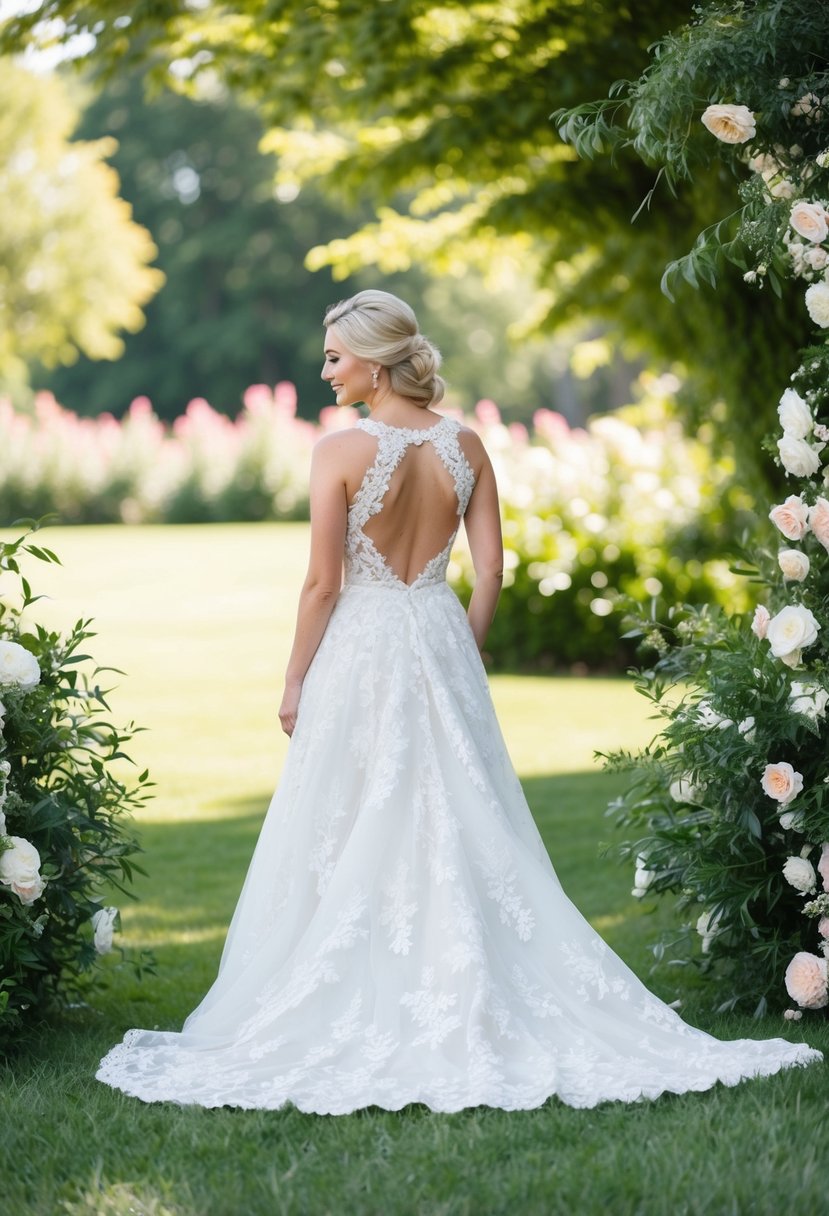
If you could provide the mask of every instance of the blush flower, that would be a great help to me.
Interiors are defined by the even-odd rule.
[[[799,235],[815,244],[821,244],[829,235],[829,226],[824,208],[818,203],[812,203],[801,201],[793,205],[790,217],[790,225]]]
[[[810,567],[810,558],[800,550],[784,549],[778,552],[778,564],[786,580],[799,582],[804,580],[808,575]]]
[[[802,950],[796,954],[790,962],[785,974],[785,986],[790,997],[802,1008],[817,1009],[825,1007],[829,1001],[829,984],[827,980],[827,961]]]
[[[769,622],[771,618],[768,610],[764,605],[759,605],[755,610],[752,622],[751,628],[756,637],[761,640],[765,639]]]
[[[790,803],[803,789],[803,775],[795,770],[789,762],[780,762],[766,765],[761,780],[761,786],[766,795],[777,801],[781,806]]]
[[[818,497],[808,512],[809,525],[820,543],[829,551],[829,502],[823,497]]]
[[[784,502],[773,507],[769,514],[769,518],[787,539],[794,541],[800,541],[809,529],[809,510],[802,500],[800,496],[789,495]]]
[[[742,144],[753,138],[756,133],[755,115],[744,105],[722,104],[712,104],[707,107],[700,120],[709,132],[722,142],[730,144]]]

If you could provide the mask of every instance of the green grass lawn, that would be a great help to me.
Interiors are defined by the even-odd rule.
[[[48,532],[43,541],[57,549],[65,568],[30,567],[32,583],[53,597],[37,606],[39,619],[66,624],[80,616],[94,616],[99,636],[91,645],[96,660],[127,670],[112,698],[116,717],[149,727],[132,746],[135,760],[152,768],[158,795],[140,818],[148,877],[135,885],[139,901],[122,907],[125,940],[156,950],[159,974],[139,982],[117,970],[93,1003],[36,1037],[4,1068],[0,1105],[0,1209],[3,1213],[210,1216],[346,1213],[488,1216],[495,1213],[726,1214],[826,1211],[825,1070],[820,1067],[697,1095],[577,1112],[553,1102],[540,1111],[508,1114],[480,1108],[447,1117],[416,1107],[395,1115],[373,1109],[347,1117],[148,1106],[111,1091],[93,1080],[97,1059],[129,1026],[178,1027],[212,980],[227,924],[287,745],[275,716],[308,538],[305,525],[250,525],[191,528],[90,528]],[[647,705],[625,681],[495,677],[492,687],[507,741],[564,886],[592,922],[640,974],[647,974],[656,921],[630,897],[631,873],[599,855],[599,844],[614,838],[603,811],[618,782],[595,768],[592,750],[641,744],[654,732]],[[824,1024],[710,1018],[681,976],[662,970],[647,981],[666,1000],[682,994],[692,1021],[727,1037],[787,1034],[829,1049]]]

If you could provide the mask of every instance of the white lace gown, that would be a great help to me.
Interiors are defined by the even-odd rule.
[[[270,806],[231,926],[215,984],[178,1033],[133,1030],[102,1060],[97,1078],[145,1101],[274,1109],[289,1103],[306,1112],[344,1114],[373,1104],[393,1111],[415,1102],[443,1112],[482,1104],[505,1109],[536,1108],[553,1095],[575,1107],[710,1088],[821,1059],[820,1052],[781,1039],[721,1041],[690,1027],[645,987],[584,920],[560,887],[505,749],[480,659],[462,607],[444,579],[453,538],[409,586],[399,579],[363,529],[381,508],[390,480],[412,444],[430,443],[453,479],[461,520],[475,481],[459,444],[457,423],[445,419],[427,431],[403,430],[369,420],[357,424],[377,440],[377,455],[349,509],[344,586],[304,684],[298,719],[281,783]]]

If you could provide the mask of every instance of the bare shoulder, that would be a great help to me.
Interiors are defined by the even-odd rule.
[[[372,449],[374,440],[365,432],[353,427],[348,427],[341,430],[333,431],[321,437],[315,442],[313,450],[313,460],[315,464],[331,465],[342,462],[347,465],[353,461],[361,461]]]
[[[477,475],[483,467],[489,466],[489,458],[482,440],[476,431],[466,425],[460,424],[458,432],[459,442],[464,455]]]

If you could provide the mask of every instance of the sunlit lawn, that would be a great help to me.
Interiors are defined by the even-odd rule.
[[[134,759],[152,770],[158,793],[140,820],[148,877],[137,882],[138,902],[123,907],[124,936],[130,944],[155,949],[159,974],[140,983],[118,972],[90,1009],[44,1034],[6,1069],[2,1097],[1,1210],[17,1213],[174,1213],[186,1216],[285,1213],[768,1213],[824,1204],[824,1070],[817,1068],[747,1085],[643,1105],[574,1112],[555,1103],[540,1111],[515,1114],[482,1110],[441,1117],[417,1107],[394,1116],[374,1110],[338,1120],[284,1112],[209,1111],[141,1104],[106,1089],[92,1079],[97,1058],[131,1025],[177,1027],[210,982],[256,835],[287,749],[275,715],[308,537],[303,524],[53,531],[44,537],[65,562],[62,570],[31,563],[32,582],[53,597],[37,609],[51,624],[93,615],[99,635],[90,646],[97,661],[126,669],[112,698],[116,717],[149,727],[134,740]],[[648,972],[653,924],[630,896],[631,874],[599,855],[599,844],[614,838],[603,808],[618,786],[594,766],[592,750],[643,743],[653,732],[646,705],[625,681],[495,677],[493,691],[508,744],[565,887],[594,924],[641,974]],[[747,1024],[718,1022],[723,1035],[782,1033],[781,1023]],[[650,981],[667,1000],[681,992],[682,976],[660,973]],[[826,1033],[811,1026],[807,1037],[821,1045]],[[692,992],[690,1010],[706,1023]]]

